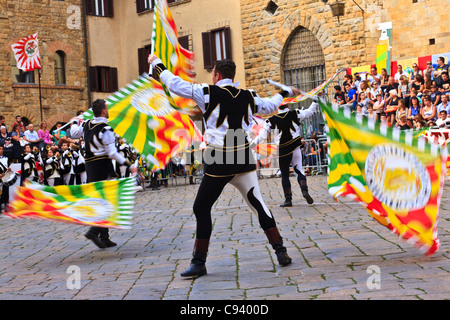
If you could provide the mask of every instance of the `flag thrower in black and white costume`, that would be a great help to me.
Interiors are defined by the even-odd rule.
[[[190,267],[181,276],[196,277],[206,274],[206,260],[212,228],[211,209],[226,185],[230,183],[238,189],[253,212],[258,216],[259,222],[275,252],[279,263],[283,266],[290,264],[292,260],[287,253],[272,213],[266,206],[261,196],[256,173],[256,165],[251,152],[248,134],[251,130],[252,114],[256,113],[267,114],[273,113],[281,103],[284,97],[299,92],[296,88],[288,87],[279,94],[266,98],[261,98],[250,90],[238,89],[234,79],[236,68],[235,63],[230,60],[217,61],[212,73],[214,85],[190,83],[174,75],[166,69],[159,58],[152,54],[148,60],[163,82],[170,91],[182,97],[192,99],[196,102],[203,114],[203,119],[206,127],[205,136],[208,148],[204,151],[205,173],[201,183],[194,203],[193,210],[197,221],[196,238]]]
[[[78,185],[79,184],[86,184],[87,182],[87,176],[85,160],[81,149],[79,144],[78,144],[73,143],[72,146],[73,165],[74,177],[74,183]]]
[[[53,187],[62,183],[61,181],[60,168],[60,159],[57,158],[54,154],[52,149],[48,148],[46,152],[46,154],[44,164],[44,180],[46,181],[49,186]]]
[[[315,100],[308,109],[304,110],[297,109],[293,110],[289,109],[288,105],[284,105],[279,108],[279,113],[266,120],[264,126],[257,137],[253,140],[252,144],[256,145],[264,141],[272,130],[278,130],[279,134],[278,138],[279,142],[278,148],[279,164],[282,181],[282,185],[285,197],[285,202],[280,206],[285,207],[292,207],[292,194],[291,185],[289,177],[291,163],[296,178],[300,186],[301,191],[308,204],[312,204],[313,200],[308,191],[307,180],[302,165],[302,155],[301,151],[302,143],[302,137],[301,132],[302,128],[301,121],[313,115],[318,105],[316,96],[312,96],[311,99]],[[322,95],[321,91],[318,95]]]
[[[93,102],[92,110],[95,117],[91,120],[86,120],[80,125],[76,119],[74,119],[70,131],[72,138],[78,138],[82,137],[85,142],[85,158],[87,177],[87,183],[95,182],[117,178],[112,161],[113,160],[120,164],[126,163],[130,168],[131,164],[128,160],[118,153],[115,143],[115,135],[113,129],[107,124],[109,116],[108,107],[105,100],[99,99]],[[87,239],[92,240],[94,244],[101,248],[116,246],[116,244],[109,239],[109,232],[108,228],[96,227],[91,227],[85,235]],[[137,167],[130,170],[133,174],[137,172]]]

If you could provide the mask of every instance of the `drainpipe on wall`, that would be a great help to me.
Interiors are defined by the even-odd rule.
[[[87,79],[88,99],[88,109],[90,108],[92,104],[90,79],[89,64],[88,44],[87,35],[87,23],[86,6],[85,1],[81,1],[82,3],[83,18],[84,36],[85,51],[86,69]]]

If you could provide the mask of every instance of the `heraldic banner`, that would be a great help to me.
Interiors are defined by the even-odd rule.
[[[328,187],[330,193],[335,199],[339,196],[348,197],[363,204],[374,219],[408,242],[415,246],[426,255],[432,255],[440,247],[437,232],[439,209],[443,188],[447,151],[434,144],[430,144],[411,130],[398,130],[353,114],[348,110],[320,102],[326,124],[328,139],[328,154],[329,158]]]

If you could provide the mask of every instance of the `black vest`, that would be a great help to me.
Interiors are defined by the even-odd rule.
[[[223,147],[218,145],[209,144],[206,153],[205,162],[206,166],[205,173],[211,176],[228,176],[252,171],[256,170],[256,165],[247,138],[247,136],[242,127],[243,122],[250,125],[252,113],[256,113],[256,109],[253,92],[248,90],[242,90],[232,86],[225,86],[221,87],[213,85],[204,88],[205,97],[209,95],[209,101],[205,105],[204,120],[208,120],[216,108],[220,108],[218,116],[216,120],[216,128],[224,127],[225,119],[228,124],[224,138]]]
[[[272,129],[278,129],[281,135],[278,148],[279,156],[282,157],[290,154],[297,148],[301,145],[301,134],[299,137],[293,138],[291,131],[295,131],[294,123],[300,128],[301,124],[296,111],[294,109],[289,111],[273,116],[266,121],[270,122]]]
[[[92,123],[92,120],[89,120],[83,123],[84,130],[83,131],[83,138],[85,142],[85,161],[87,162],[95,160],[104,159],[108,159],[108,155],[96,156],[94,154],[94,149],[102,150],[104,148],[101,140],[99,136],[101,132],[105,132],[105,128],[109,125],[106,123]]]
[[[256,113],[256,108],[254,98],[254,94],[252,91],[239,89],[233,86],[228,86],[220,87],[215,85],[211,85],[204,88],[204,94],[209,96],[209,101],[205,106],[205,112],[203,116],[206,122],[215,109],[219,106],[220,110],[216,123],[216,129],[223,125],[226,119],[228,123],[228,130],[231,131],[242,129],[242,124],[243,120],[249,126],[251,114],[249,114],[249,108],[254,113]],[[232,142],[226,141],[228,133],[224,138],[224,146],[228,147],[235,144]]]

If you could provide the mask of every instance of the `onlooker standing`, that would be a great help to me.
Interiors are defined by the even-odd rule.
[[[21,132],[20,128],[20,124],[16,123],[17,124],[14,124],[12,128],[12,132],[10,134],[12,139],[13,149],[13,162],[18,162],[23,151],[23,147],[22,144],[24,143],[23,136],[23,132]]]
[[[52,136],[47,128],[47,124],[46,121],[42,121],[44,122],[41,122],[38,132],[38,135],[41,140],[40,147],[40,149],[44,148],[47,145],[51,145],[52,143]]]
[[[15,124],[18,124],[19,126],[20,131],[23,133],[25,132],[25,127],[23,121],[22,123],[22,119],[20,115],[17,115],[16,118],[16,122],[12,124],[12,126],[10,127],[12,127],[11,131],[14,131],[14,129],[13,129]]]

